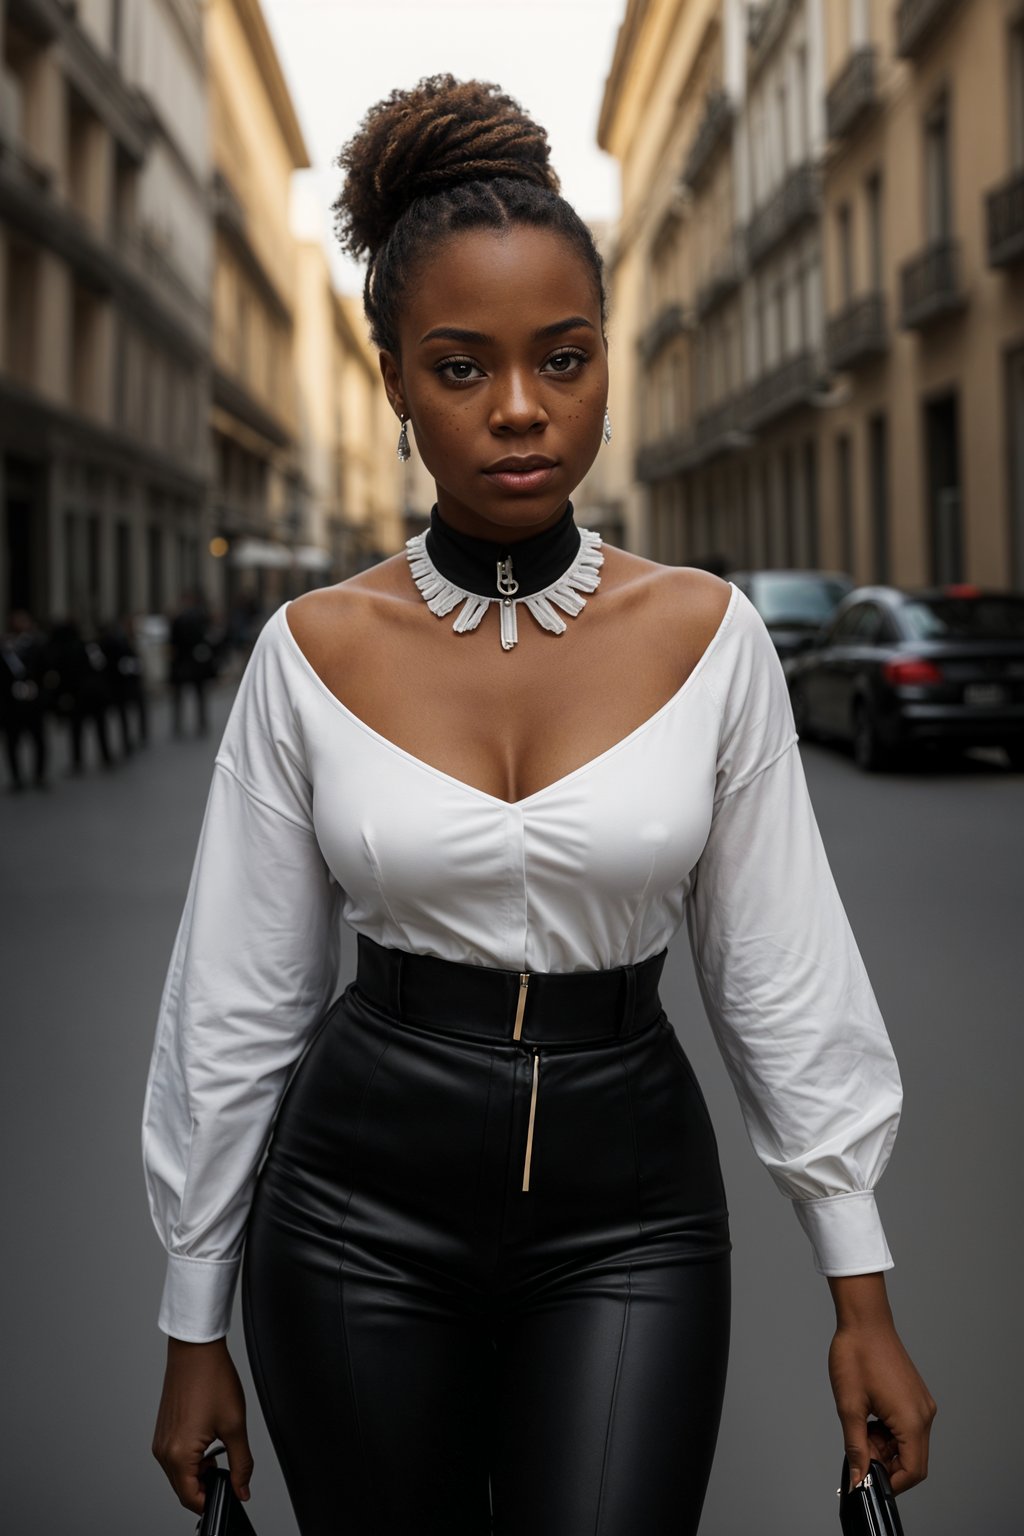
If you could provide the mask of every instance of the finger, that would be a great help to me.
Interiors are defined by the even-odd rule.
[[[898,1467],[891,1476],[890,1480],[894,1493],[898,1494],[917,1485],[926,1478],[928,1467],[928,1432],[922,1431],[899,1438]]]
[[[850,1470],[850,1487],[857,1485],[867,1473],[870,1463],[870,1456],[865,1419],[860,1413],[840,1410],[839,1414],[844,1434],[844,1447]]]
[[[250,1495],[249,1483],[254,1467],[253,1459],[247,1437],[246,1428],[244,1422],[231,1432],[222,1434],[222,1438],[227,1449],[229,1468],[233,1488],[237,1496],[244,1501],[249,1499]]]

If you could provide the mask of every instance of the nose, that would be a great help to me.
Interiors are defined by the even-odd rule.
[[[494,432],[507,431],[524,432],[547,424],[548,416],[541,401],[537,378],[532,369],[509,368],[498,378],[490,415],[490,428]]]

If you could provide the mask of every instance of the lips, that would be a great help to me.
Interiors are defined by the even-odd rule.
[[[508,456],[483,471],[491,483],[505,491],[523,494],[528,494],[541,490],[550,482],[558,463],[543,455]]]
[[[484,473],[524,473],[538,469],[554,467],[556,461],[541,455],[530,455],[526,456],[511,456],[496,462],[485,469]]]

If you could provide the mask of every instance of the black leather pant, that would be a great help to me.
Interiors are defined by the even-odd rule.
[[[332,1005],[287,1088],[260,1176],[247,1232],[242,1287],[244,1333],[255,1382],[302,1536],[682,1536],[697,1530],[718,1432],[729,1336],[729,1225],[714,1134],[690,1064],[656,997],[662,959],[609,972],[531,977],[524,994],[518,975],[399,954],[360,938],[359,978]]]

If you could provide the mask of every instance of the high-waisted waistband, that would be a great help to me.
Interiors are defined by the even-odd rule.
[[[517,972],[452,961],[383,946],[359,933],[356,987],[368,1000],[405,1021],[441,1031],[500,1040],[554,1044],[630,1036],[654,1023],[662,1011],[658,990],[666,949],[639,963],[602,970],[570,972]]]

